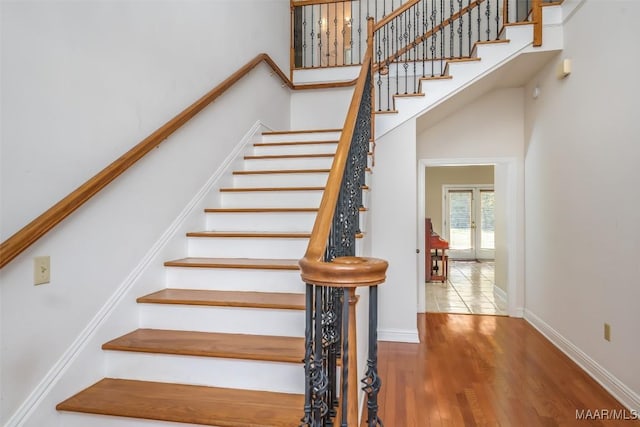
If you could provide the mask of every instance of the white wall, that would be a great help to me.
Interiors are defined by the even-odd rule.
[[[354,90],[354,86],[344,88],[321,89],[315,90],[297,90],[292,93],[291,98],[291,116],[290,123],[291,129],[340,129],[343,127]]]
[[[270,53],[281,66],[288,65],[288,1],[211,1],[113,2],[109,1],[1,2],[2,76],[1,184],[2,202],[0,208],[2,241],[79,185],[262,51]],[[104,308],[135,284],[139,292],[162,286],[163,260],[184,255],[183,242],[171,245],[153,260],[145,258],[188,203],[227,158],[246,132],[259,120],[277,129],[289,127],[289,91],[262,65],[249,76],[32,247],[0,271],[1,379],[0,424],[4,425],[29,395],[34,405],[38,396],[29,393],[46,391],[64,371],[67,379],[85,383],[102,374],[99,351],[103,332],[86,329],[101,324]],[[50,285],[32,286],[32,257],[50,254],[52,277]],[[119,331],[136,324],[135,312],[119,305],[113,317]],[[99,354],[94,358],[68,352],[83,347],[77,339],[97,340],[86,347]],[[123,304],[133,304],[136,291]],[[40,420],[29,425],[51,425]],[[53,412],[54,400],[45,406]],[[149,270],[139,270],[150,262]]]
[[[523,210],[524,190],[523,174],[524,124],[524,94],[522,88],[511,88],[494,90],[470,102],[450,116],[425,128],[417,137],[417,156],[421,165],[446,165],[495,164],[495,183],[496,195],[497,223],[500,218],[509,218],[508,223],[496,227],[496,285],[509,293],[509,314],[513,316],[522,316],[524,305],[524,247],[523,243],[524,229],[524,214]]]
[[[587,1],[565,25],[565,49],[561,56],[545,68],[526,86],[525,93],[530,93],[537,84],[541,91],[539,99],[526,98],[526,284],[527,318],[551,337],[628,405],[634,409],[640,408],[640,341],[638,337],[640,289],[639,283],[640,225],[638,218],[640,203],[639,135],[640,85],[637,76],[640,59],[637,53],[636,18],[640,13],[640,2],[623,0],[613,2]],[[556,68],[560,59],[572,59],[573,73],[563,81],[556,78]],[[603,340],[604,322],[612,324],[612,341]],[[596,31],[603,23],[607,23],[604,31]]]
[[[379,295],[379,340],[418,342],[416,318],[417,290],[417,258],[416,249],[417,229],[416,216],[417,184],[415,150],[416,130],[413,118],[377,140],[376,151],[376,165],[373,170],[371,183],[372,247],[373,256],[387,260],[389,264],[386,283],[380,286]]]

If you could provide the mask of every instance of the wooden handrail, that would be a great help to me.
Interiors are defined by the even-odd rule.
[[[401,14],[422,0],[410,0],[405,3],[399,8],[395,10],[389,15],[377,22],[374,27],[373,31],[376,32],[381,28],[386,25]]]
[[[0,270],[7,264],[90,199],[102,189],[160,144],[178,129],[215,100],[258,65],[262,62],[266,63],[287,87],[293,90],[300,90],[345,87],[354,85],[356,81],[299,85],[294,84],[267,53],[261,53],[247,63],[210,91],[105,168],[6,240],[0,244]]]

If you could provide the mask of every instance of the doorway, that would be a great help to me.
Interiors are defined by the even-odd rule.
[[[524,269],[523,260],[523,248],[521,236],[523,232],[523,221],[521,204],[522,196],[522,167],[517,158],[444,158],[442,159],[419,159],[418,164],[418,200],[417,273],[418,277],[417,290],[417,299],[418,312],[426,312],[425,259],[424,253],[425,243],[425,218],[432,214],[433,229],[440,237],[444,235],[442,215],[444,210],[440,207],[436,212],[427,212],[428,207],[443,200],[441,186],[435,192],[426,190],[430,184],[427,175],[429,169],[440,167],[457,167],[482,165],[495,167],[492,174],[494,178],[495,240],[495,280],[497,285],[495,289],[507,303],[507,312],[509,316],[523,317],[524,287],[522,279]],[[458,185],[467,184],[474,181],[457,182]]]
[[[450,185],[446,184],[442,186],[443,200],[443,220],[442,229],[444,233],[444,239],[449,242],[449,258],[453,260],[493,260],[495,256],[495,193],[493,185]]]

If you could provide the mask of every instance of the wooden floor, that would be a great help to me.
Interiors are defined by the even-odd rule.
[[[421,344],[412,344],[381,342],[379,346],[379,371],[383,384],[379,399],[381,410],[380,415],[386,427],[471,426],[630,426],[640,426],[638,421],[626,421],[576,420],[576,410],[624,409],[608,393],[524,320],[506,317],[492,316],[427,313],[418,317]],[[628,410],[627,417],[633,417]]]

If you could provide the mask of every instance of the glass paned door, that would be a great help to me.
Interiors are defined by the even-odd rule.
[[[495,252],[495,194],[493,190],[487,189],[479,189],[479,210],[478,214],[479,226],[476,234],[478,243],[476,251],[476,258],[481,259],[490,259],[494,258]]]
[[[474,229],[475,225],[473,217],[473,190],[448,190],[448,212],[447,217],[448,227],[448,237],[450,249],[450,255],[455,258],[472,258],[475,256],[474,251],[475,236]]]
[[[495,203],[494,190],[485,186],[451,187],[447,186],[444,190],[445,196],[445,209],[443,229],[445,234],[444,238],[449,241],[449,256],[453,259],[493,259],[495,252]]]

